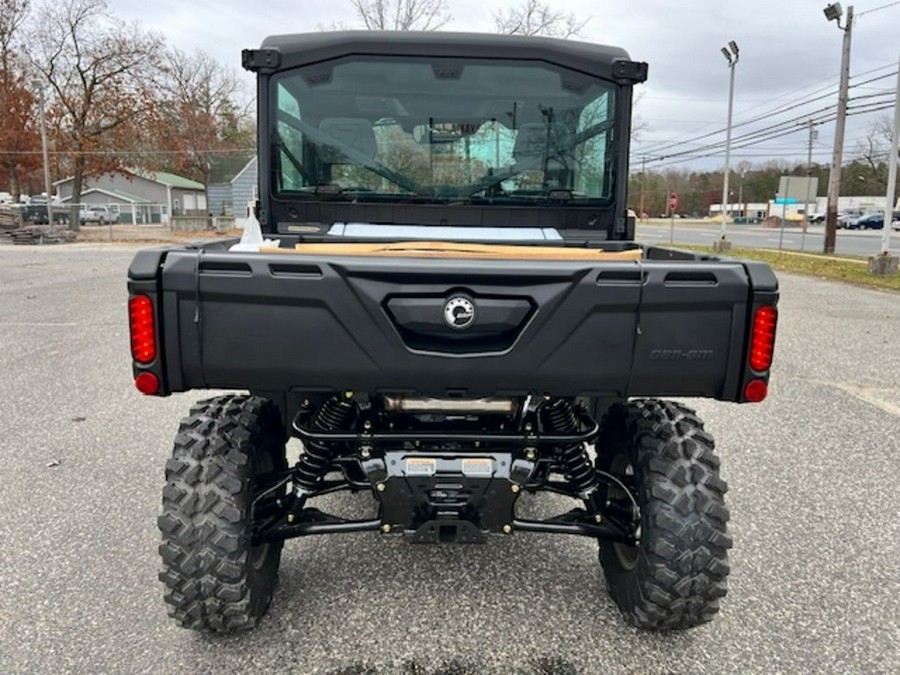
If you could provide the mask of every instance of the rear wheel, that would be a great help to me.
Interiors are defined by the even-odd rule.
[[[166,485],[163,492],[163,511],[158,521],[162,536],[160,551],[163,563],[160,579],[166,586],[164,596],[171,616],[184,627],[219,632],[244,630],[253,628],[268,608],[276,585],[282,542],[252,545],[253,501],[269,477],[286,469],[284,433],[278,411],[271,402],[262,398],[245,396],[222,396],[198,403],[181,423],[175,442],[173,454],[166,467]]]
[[[639,538],[639,545],[603,544],[599,554],[611,596],[628,622],[640,628],[659,630],[687,629],[710,621],[719,608],[719,599],[725,595],[728,571],[727,550],[732,544],[725,528],[729,515],[723,499],[728,486],[719,476],[719,464],[712,437],[703,430],[703,424],[692,410],[674,403],[647,400],[616,405],[607,413],[597,445],[597,469],[614,477],[604,496],[616,513],[632,513]]]

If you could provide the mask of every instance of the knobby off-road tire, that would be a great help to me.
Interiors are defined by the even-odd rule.
[[[628,622],[640,628],[656,630],[677,630],[690,628],[710,621],[719,609],[719,601],[726,593],[726,578],[729,572],[727,550],[733,544],[725,528],[730,515],[723,502],[727,486],[719,476],[719,460],[714,453],[714,440],[703,429],[703,423],[691,409],[674,403],[649,400],[616,405],[607,413],[597,445],[597,469],[632,479],[640,512],[640,544],[636,547],[619,544],[601,544],[600,557],[611,596]],[[606,487],[606,497],[621,502],[624,492]]]
[[[251,544],[251,507],[257,477],[286,469],[283,427],[275,406],[267,399],[245,396],[222,396],[197,403],[181,423],[175,441],[173,455],[166,465],[166,485],[163,491],[163,511],[157,522],[163,535],[160,550],[163,566],[159,576],[165,587],[164,597],[170,615],[183,627],[218,632],[247,630],[255,626],[268,607],[277,581],[282,541],[255,546]]]

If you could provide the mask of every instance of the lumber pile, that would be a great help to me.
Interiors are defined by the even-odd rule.
[[[0,205],[0,234],[8,232],[22,227],[21,210],[15,206],[11,205]]]
[[[42,245],[68,243],[74,242],[76,237],[74,232],[64,228],[43,225],[27,227],[11,230],[4,234],[0,234],[0,241],[11,243],[18,245]]]

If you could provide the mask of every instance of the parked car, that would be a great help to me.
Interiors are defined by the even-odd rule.
[[[808,219],[810,223],[823,223],[826,219],[826,214],[820,213],[810,213]]]
[[[855,229],[882,229],[884,226],[884,212],[876,212],[863,217],[856,222]],[[900,212],[894,212],[892,215],[892,221],[896,221],[900,220]]]
[[[893,211],[892,216],[891,229],[894,230],[900,231],[900,211]]]
[[[884,218],[883,213],[878,212],[878,213],[869,214],[858,219],[850,229],[882,229],[884,224]]]
[[[80,220],[81,224],[86,224],[90,223],[94,224],[103,225],[110,223],[117,222],[117,215],[111,212],[109,208],[105,206],[92,206],[80,212]]]
[[[861,218],[861,214],[855,213],[844,213],[839,215],[837,221],[837,228],[842,229],[854,229],[857,221]]]

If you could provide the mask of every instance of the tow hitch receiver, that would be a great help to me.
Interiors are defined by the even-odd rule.
[[[535,463],[522,459],[515,459],[511,453],[493,453],[475,456],[464,456],[433,452],[412,454],[404,451],[387,451],[383,458],[369,460],[362,465],[366,474],[376,488],[375,494],[381,505],[383,523],[389,526],[391,532],[402,532],[414,542],[423,543],[443,542],[470,543],[483,541],[486,533],[501,533],[514,521],[514,507],[517,496],[535,470]]]

